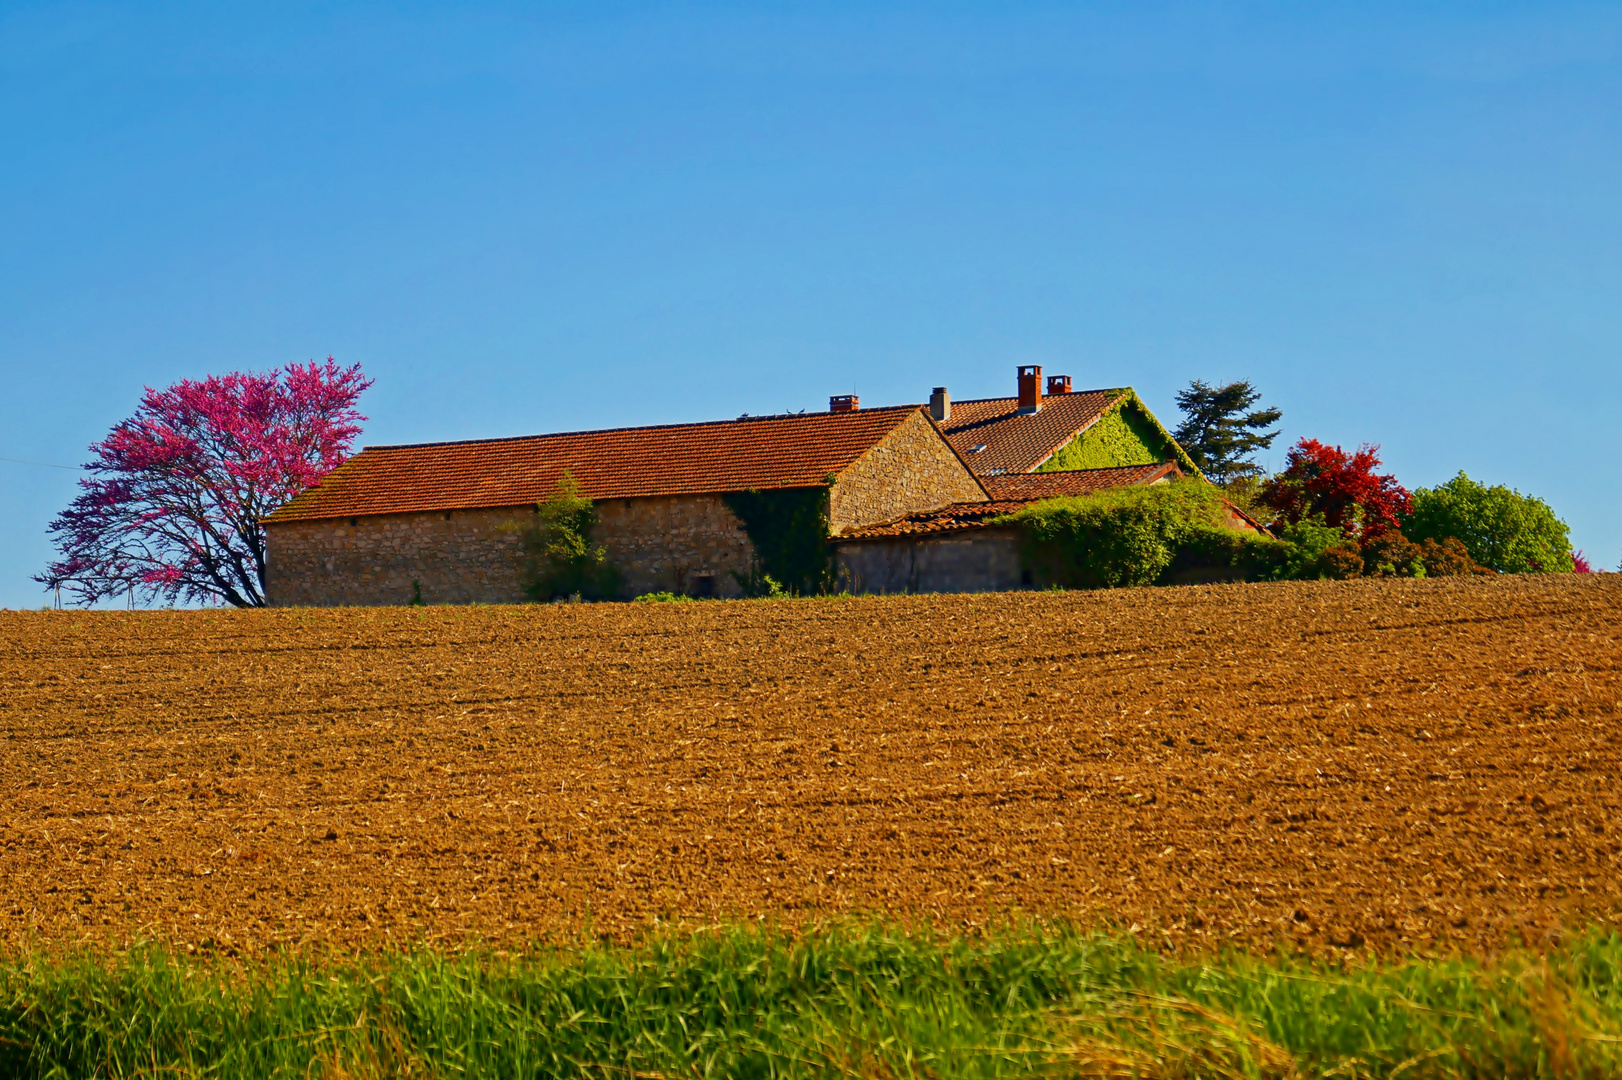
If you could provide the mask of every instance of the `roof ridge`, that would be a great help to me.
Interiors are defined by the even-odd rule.
[[[810,419],[827,416],[844,416],[921,410],[927,406],[920,403],[858,409],[847,413],[836,413],[827,411],[746,416],[728,419],[645,425],[634,425],[596,429],[583,429],[489,438],[433,441],[416,443],[367,445],[362,447],[361,453],[371,450],[388,450],[509,443],[575,436],[707,427],[720,425]]]
[[[1064,398],[1092,394],[1107,394],[1123,392],[1131,387],[1105,387],[1089,389],[1074,389],[1065,394],[1043,394],[1043,402]],[[1006,395],[977,399],[952,399],[951,406],[1007,401],[1018,402],[1018,395]]]

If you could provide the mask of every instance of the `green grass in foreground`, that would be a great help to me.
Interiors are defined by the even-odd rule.
[[[272,1077],[337,1076],[515,1077],[546,1076],[1014,1076],[1034,1074],[1130,1076],[1594,1076],[1622,1074],[1622,937],[1591,935],[1547,956],[1513,953],[1490,963],[1415,960],[1351,970],[1295,959],[1230,956],[1207,960],[1163,958],[1127,940],[1026,927],[950,943],[881,926],[844,926],[793,937],[751,928],[509,958],[412,952],[318,962],[289,957],[254,963],[178,958],[152,948],[112,957],[29,954],[0,959],[0,1075],[11,1077],[168,1076]]]

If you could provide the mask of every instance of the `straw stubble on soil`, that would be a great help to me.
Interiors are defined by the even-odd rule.
[[[1170,942],[1484,949],[1618,914],[1618,767],[1622,760],[1622,576],[1232,586],[1059,594],[497,608],[0,614],[0,908],[9,940],[124,942],[136,936],[248,951],[282,943],[524,942],[745,917],[797,922],[849,912],[926,920],[950,929],[1014,913],[1114,922]]]

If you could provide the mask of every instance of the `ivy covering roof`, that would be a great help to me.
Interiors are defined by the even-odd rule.
[[[1178,479],[1184,475],[1180,465],[1173,459],[1153,464],[1008,475],[982,478],[982,484],[993,499],[1032,501],[1055,497],[1084,495],[1114,487],[1153,483],[1164,478]]]
[[[1156,459],[1172,455],[1187,475],[1202,475],[1180,446],[1130,387],[1046,395],[1036,413],[1020,413],[1017,396],[952,402],[950,418],[940,425],[953,446],[981,479],[1034,472],[1072,444],[1081,435],[1107,416],[1131,409],[1158,436],[1150,443],[1164,442],[1164,446],[1149,446],[1148,451]],[[1063,465],[1059,467],[1077,472],[1077,465]]]

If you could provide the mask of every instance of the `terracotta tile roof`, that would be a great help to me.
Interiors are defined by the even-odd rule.
[[[992,477],[982,477],[982,484],[993,499],[1033,501],[1062,496],[1083,495],[1113,487],[1151,483],[1164,477],[1179,478],[1184,474],[1176,461],[1167,461],[1156,464],[1081,470],[1014,474]]]
[[[909,515],[892,522],[872,526],[844,534],[834,539],[834,543],[880,537],[899,537],[982,528],[993,518],[1016,511],[1030,504],[1028,500],[957,504],[938,510]]]
[[[1045,397],[1041,409],[1033,414],[1019,414],[1017,397],[952,401],[950,418],[941,425],[947,437],[976,473],[982,476],[1030,472],[1104,414],[1114,404],[1129,392],[1123,389],[1081,391]]]
[[[369,447],[265,519],[268,523],[365,515],[529,505],[549,497],[566,468],[588,498],[603,499],[817,486],[846,469],[921,408],[915,405],[836,413],[816,413],[457,442]]]
[[[1160,464],[982,478],[982,484],[995,501],[983,503],[960,503],[938,510],[909,515],[895,521],[869,527],[843,536],[840,540],[878,537],[896,537],[948,532],[985,527],[993,518],[1014,512],[1034,502],[1056,497],[1088,494],[1110,488],[1150,483],[1165,475],[1182,475],[1175,461]]]

